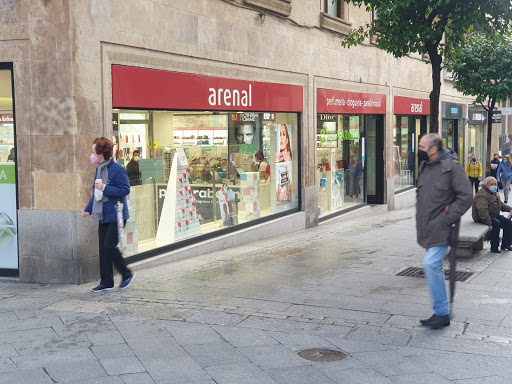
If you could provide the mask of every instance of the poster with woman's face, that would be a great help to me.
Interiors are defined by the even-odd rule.
[[[292,162],[281,162],[276,164],[276,205],[278,206],[292,203],[293,196],[292,169]]]
[[[275,132],[276,140],[276,162],[292,162],[292,155],[291,130],[291,124],[281,124],[277,123],[275,127],[276,127],[276,134]]]

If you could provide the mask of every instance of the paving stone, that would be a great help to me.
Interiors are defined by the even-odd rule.
[[[411,358],[402,355],[394,351],[377,351],[375,352],[361,352],[353,353],[352,357],[356,359],[387,377],[391,376],[423,373],[431,371],[420,364],[416,364]]]
[[[186,319],[187,322],[191,322],[211,324],[220,325],[229,325],[234,326],[238,324],[243,321],[247,317],[242,315],[211,311],[202,310],[192,315]]]
[[[194,344],[219,343],[223,341],[222,337],[210,325],[202,324],[198,324],[183,322],[171,321],[167,321],[162,323],[176,341],[181,345]]]
[[[405,346],[409,340],[411,336],[410,332],[398,329],[389,328],[385,328],[366,326],[358,326],[351,332],[345,337],[349,340],[368,341],[394,345]]]
[[[41,354],[49,352],[55,352],[72,349],[87,348],[92,345],[85,335],[75,336],[66,338],[62,337],[57,337],[46,339],[39,339],[12,343],[12,345],[16,350],[20,356],[35,354]]]
[[[393,381],[399,384],[448,384],[453,382],[435,373],[418,373],[420,374],[403,375],[390,377]]]
[[[123,383],[128,384],[155,384],[154,380],[151,377],[147,372],[142,373],[126,374],[120,376],[123,381]]]
[[[282,345],[266,345],[268,346],[248,347],[237,348],[237,349],[258,366],[265,369],[293,367],[306,365],[310,365],[309,361],[302,358],[296,353]]]
[[[119,357],[115,358],[105,359],[99,360],[109,375],[119,375],[124,374],[144,372],[146,371],[144,367],[136,357]]]
[[[189,356],[172,359],[153,359],[144,363],[145,368],[153,380],[158,384],[169,384],[205,381],[206,382],[212,378]]]
[[[364,383],[379,384],[391,384],[394,382],[372,369],[358,369],[356,370],[352,369],[350,370],[339,371],[332,375],[331,377],[328,371],[326,375],[330,377],[334,382],[341,384],[360,384]]]
[[[275,382],[282,384],[309,384],[313,383],[318,384],[332,384],[337,383],[313,366],[301,366],[301,367],[270,369],[264,371],[275,380]]]
[[[94,346],[102,345],[115,344],[121,344],[125,343],[125,341],[121,334],[116,329],[111,331],[100,332],[92,333],[87,333],[87,337]]]
[[[318,336],[280,332],[268,331],[267,334],[294,352],[298,352],[305,349],[320,348],[337,349],[337,347],[328,341],[323,338]]]
[[[0,372],[7,372],[14,371],[18,370],[17,366],[13,363],[11,359],[7,358],[1,358],[0,361]]]
[[[82,380],[70,382],[65,383],[67,384],[124,384],[120,376],[107,376],[105,377]]]
[[[206,367],[218,365],[230,365],[240,363],[248,363],[249,361],[240,350],[235,348],[225,341],[220,343],[196,344],[184,345],[183,347],[192,358],[202,367]]]
[[[241,363],[243,364],[229,365],[225,365],[206,367],[205,371],[213,378],[216,383],[223,384],[237,384],[241,383],[248,384],[275,384],[275,382],[270,376],[255,365],[251,363]]]
[[[44,367],[49,364],[70,362],[71,363],[78,361],[96,361],[96,358],[89,348],[80,348],[78,349],[72,349],[53,352],[47,352],[43,354],[34,354],[11,358],[18,368],[23,370],[41,367]]]
[[[40,384],[54,384],[54,381],[40,368],[35,369],[31,369],[19,371],[7,372],[0,372],[0,384],[11,384],[16,383],[23,384],[21,383]]]
[[[4,332],[0,333],[0,343],[12,343],[29,341],[38,340],[50,340],[58,338],[58,336],[55,331],[51,328],[41,328],[37,329],[31,329],[19,331]]]
[[[242,347],[257,346],[278,344],[278,341],[263,330],[233,327],[223,326],[213,326],[214,329],[228,342],[235,347]]]
[[[45,368],[52,380],[59,383],[65,383],[73,381],[88,380],[107,376],[106,372],[98,361],[83,361],[79,362],[53,363],[45,365]]]
[[[14,357],[19,355],[18,351],[14,348],[12,344],[3,344],[1,345],[0,346],[0,359],[5,358]]]
[[[466,384],[510,384],[510,377],[497,376],[493,375],[494,376],[479,377],[471,379],[455,380],[451,382],[453,383]]]
[[[105,345],[93,346],[89,349],[93,352],[97,359],[102,360],[110,359],[118,357],[133,357],[134,353],[132,349],[126,344],[118,344],[112,345],[108,344],[110,345]]]

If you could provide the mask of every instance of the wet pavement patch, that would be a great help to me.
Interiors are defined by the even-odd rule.
[[[419,277],[423,278],[425,277],[423,268],[414,267],[410,267],[396,274],[396,276]],[[469,277],[473,275],[473,272],[456,271],[455,277],[455,281],[459,281],[462,282],[466,281]],[[450,270],[444,270],[446,280],[450,280],[449,279]]]
[[[309,349],[303,350],[298,353],[301,357],[307,360],[317,362],[330,362],[339,361],[344,359],[348,356],[342,352],[337,350],[327,349],[321,349],[315,348],[313,349]]]

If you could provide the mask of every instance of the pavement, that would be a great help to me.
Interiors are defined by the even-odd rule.
[[[388,212],[384,206],[365,210],[365,215],[332,219],[315,228],[281,237],[154,267],[135,265],[136,277],[127,289],[101,293],[89,292],[97,281],[79,286],[24,284],[8,279],[0,280],[0,383],[138,384],[155,383],[226,384],[421,383],[511,383],[512,372],[512,251],[497,255],[489,253],[489,243],[471,259],[458,261],[458,270],[474,273],[465,281],[457,283],[453,322],[439,331],[419,327],[419,319],[429,317],[433,313],[424,278],[396,276],[407,267],[421,267],[424,251],[416,243],[414,209]],[[313,348],[331,349],[346,354],[345,360],[318,362],[303,359],[298,352]]]

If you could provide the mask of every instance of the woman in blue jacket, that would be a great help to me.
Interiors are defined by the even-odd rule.
[[[507,203],[512,179],[512,172],[511,159],[510,155],[505,155],[503,160],[498,167],[497,172],[497,181],[501,183],[503,187],[504,197],[504,203]]]
[[[98,232],[99,242],[100,273],[101,277],[100,284],[91,291],[96,292],[114,290],[113,263],[122,276],[121,289],[127,288],[135,276],[127,266],[121,253],[117,247],[118,241],[117,210],[117,201],[123,201],[123,217],[125,222],[129,218],[126,197],[130,192],[129,181],[126,170],[112,159],[113,149],[113,143],[104,137],[94,139],[90,159],[93,164],[99,164],[96,170],[95,182],[93,188],[93,195],[81,217],[90,216],[94,220],[99,222]]]

